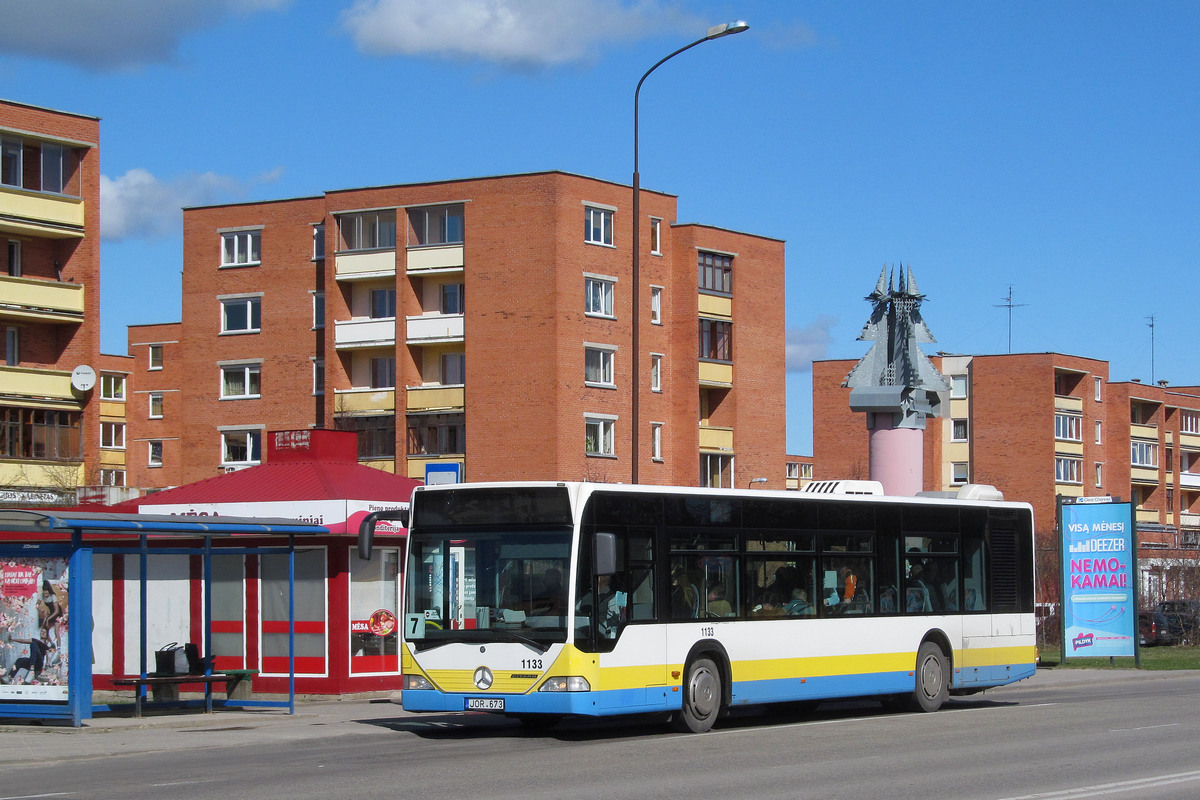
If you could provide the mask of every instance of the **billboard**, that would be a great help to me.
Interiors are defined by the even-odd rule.
[[[1064,657],[1097,657],[1134,656],[1138,631],[1135,586],[1136,557],[1134,547],[1131,505],[1103,498],[1104,502],[1086,502],[1089,498],[1079,498],[1075,503],[1065,500],[1060,506],[1059,524],[1062,544]]]
[[[0,702],[66,702],[68,698],[68,599],[68,558],[22,557],[0,557]]]

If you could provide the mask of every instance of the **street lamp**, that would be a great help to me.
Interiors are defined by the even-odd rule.
[[[633,244],[632,271],[633,292],[632,347],[632,407],[631,420],[632,442],[632,466],[631,483],[638,484],[639,447],[639,389],[641,380],[639,350],[639,321],[641,313],[640,294],[640,232],[641,228],[640,211],[639,137],[639,101],[641,88],[647,77],[666,61],[702,43],[748,30],[749,26],[743,19],[711,26],[703,37],[665,56],[643,74],[635,89],[633,127],[634,140],[633,157],[634,163],[632,183],[633,193]]]
[[[752,488],[753,484],[760,483],[766,483],[770,480],[766,477],[757,477],[749,479],[747,489]]]

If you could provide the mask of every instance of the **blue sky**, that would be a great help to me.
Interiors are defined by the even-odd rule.
[[[868,345],[855,341],[869,311],[865,301],[882,267],[909,266],[927,297],[923,314],[938,341],[929,351],[1007,353],[1010,315],[1002,306],[1012,286],[1012,351],[1069,353],[1111,361],[1111,378],[1200,384],[1191,333],[1200,265],[1200,47],[1200,3],[1129,3],[618,0],[41,0],[8,0],[0,33],[0,98],[102,117],[102,348],[124,353],[126,325],[179,319],[182,206],[312,195],[331,189],[556,169],[627,183],[632,175],[632,90],[647,67],[718,22],[745,18],[751,30],[697,47],[660,68],[643,87],[640,144],[642,185],[680,195],[680,221],[714,224],[787,240],[788,452],[811,453],[811,360],[861,357]]]

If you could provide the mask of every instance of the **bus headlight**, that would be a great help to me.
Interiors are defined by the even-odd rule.
[[[404,678],[403,688],[406,690],[429,690],[434,688],[432,684],[422,675],[405,675]]]
[[[580,676],[569,676],[565,677],[553,677],[546,680],[539,689],[540,692],[581,692],[590,691],[590,684],[586,679]]]

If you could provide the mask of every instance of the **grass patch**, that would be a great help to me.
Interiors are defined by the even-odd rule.
[[[1200,646],[1161,646],[1159,647],[1145,647],[1140,649],[1141,668],[1145,670],[1200,670]],[[1060,662],[1060,653],[1056,650],[1049,653],[1042,652],[1040,666],[1047,667],[1099,669],[1135,669],[1136,665],[1133,657],[1101,658],[1073,658]]]

